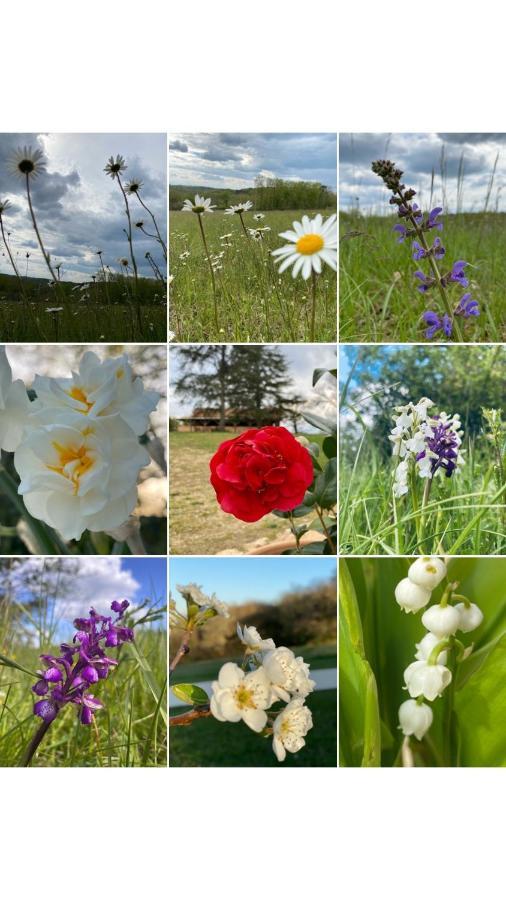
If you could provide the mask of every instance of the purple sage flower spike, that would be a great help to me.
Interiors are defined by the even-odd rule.
[[[472,298],[471,293],[469,292],[464,294],[455,310],[455,315],[461,315],[465,318],[481,315],[478,302]]]

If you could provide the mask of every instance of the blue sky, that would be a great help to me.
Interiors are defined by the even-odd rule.
[[[281,594],[294,588],[307,586],[314,582],[336,577],[336,560],[323,557],[313,559],[309,557],[242,558],[171,558],[169,566],[169,584],[171,592],[178,603],[181,599],[176,589],[176,584],[198,583],[207,594],[216,593],[219,599],[229,604],[236,604],[251,600],[275,602]]]
[[[236,189],[253,187],[256,176],[275,177],[291,180],[317,181],[335,191],[337,180],[337,135],[332,133],[177,133],[169,136],[169,180],[171,184],[232,188]]]
[[[457,208],[459,168],[463,175],[460,208],[467,211],[482,211],[493,172],[494,174],[488,209],[504,211],[506,207],[506,133],[342,133],[339,138],[339,169],[340,209],[345,210],[359,207],[363,213],[392,214],[392,208],[388,203],[389,193],[378,176],[371,171],[371,162],[377,159],[391,159],[404,173],[403,182],[417,191],[417,201],[423,209],[430,202],[432,176],[432,207],[440,206],[453,213]]]

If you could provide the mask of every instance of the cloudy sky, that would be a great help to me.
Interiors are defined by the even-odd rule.
[[[231,605],[243,603],[249,600],[276,602],[282,593],[292,589],[304,587],[331,578],[336,579],[336,560],[332,559],[304,557],[272,558],[239,559],[235,558],[222,559],[218,558],[176,558],[171,559],[169,578],[170,591],[180,609],[183,603],[176,586],[196,582],[208,594],[216,593],[219,599]]]
[[[481,211],[484,207],[485,199],[497,156],[499,155],[488,209],[506,211],[506,133],[423,133],[401,134],[377,133],[340,134],[339,159],[339,175],[340,209],[347,210],[359,203],[362,212],[380,214],[392,212],[388,203],[389,193],[380,180],[371,170],[371,162],[380,158],[390,158],[404,173],[403,182],[417,191],[419,206],[430,204],[431,170],[435,172],[433,206],[441,205],[450,211],[455,211],[457,206],[457,178],[462,157],[464,175],[461,208],[467,211]],[[443,186],[441,160],[444,153],[447,187]]]
[[[335,134],[269,133],[263,134],[236,133],[181,133],[169,135],[169,180],[171,184],[235,188],[253,187],[256,176],[277,177],[285,179],[318,181],[335,191],[337,178],[337,143]]]
[[[26,253],[30,253],[28,275],[47,277],[47,272],[30,219],[25,193],[24,182],[9,172],[9,160],[18,147],[30,146],[44,151],[47,162],[47,171],[31,181],[31,192],[36,217],[46,248],[50,253],[53,263],[62,262],[62,277],[67,280],[86,281],[97,271],[97,249],[103,250],[103,262],[116,270],[118,257],[127,255],[128,245],[122,229],[126,226],[124,203],[119,187],[103,170],[108,158],[120,154],[125,157],[128,167],[124,174],[126,180],[133,176],[138,177],[144,182],[141,195],[156,217],[162,234],[166,231],[166,136],[161,134],[0,134],[0,200],[9,199],[13,206],[4,214],[4,226],[11,234],[10,241],[13,254],[17,259],[21,274],[26,274]],[[135,230],[135,253],[140,273],[146,275],[153,274],[143,255],[148,249],[160,265],[162,261],[156,242]],[[133,217],[148,221],[148,216],[133,196],[131,205]],[[0,273],[12,273],[3,245],[0,257]]]
[[[328,390],[328,386],[323,376],[320,393],[313,391],[311,386],[313,370],[318,367],[331,369],[336,367],[336,349],[330,345],[278,345],[278,349],[282,352],[288,363],[289,373],[293,381],[293,388],[294,392],[306,398],[312,410],[322,415],[328,414],[328,410],[323,408],[317,409],[317,406],[326,405],[325,400],[319,394]],[[180,369],[177,348],[169,346],[169,360],[170,382],[169,398],[170,414],[175,417],[190,415],[194,407],[199,405],[199,401],[182,401],[175,395],[172,384],[180,376]],[[333,383],[329,375],[329,383]]]

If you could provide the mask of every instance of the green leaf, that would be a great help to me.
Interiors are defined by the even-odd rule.
[[[333,435],[337,435],[337,419],[335,420],[323,417],[315,414],[303,413],[303,418],[311,425],[326,434]]]
[[[35,673],[16,662],[1,654],[0,655],[0,664],[7,667],[16,669],[25,673],[38,680],[41,677],[36,673]]]
[[[333,436],[329,436],[324,439],[322,444],[322,448],[325,455],[329,460],[337,456],[337,439]]]
[[[472,673],[463,686],[455,695],[455,710],[457,715],[460,744],[460,766],[506,767],[506,732],[504,725],[506,718],[506,633],[499,640],[495,641],[491,651],[482,655],[482,664]]]
[[[291,511],[286,511],[272,510],[273,514],[280,518],[286,519],[290,519],[290,514],[295,518],[304,516],[309,515],[313,513],[313,509],[312,505],[308,505],[307,503],[303,503]]]
[[[317,476],[312,493],[313,493],[317,504],[324,509],[331,509],[336,506],[337,500],[337,459],[330,459],[323,471]]]
[[[209,698],[205,690],[196,685],[182,683],[174,685],[171,689],[173,694],[180,700],[189,705],[197,706],[208,705],[209,703]]]
[[[364,654],[363,636],[359,610],[353,584],[345,561],[340,561],[339,613],[339,662],[340,696],[340,757],[343,764],[350,766],[376,767],[381,765],[381,731],[376,681],[372,670]]]

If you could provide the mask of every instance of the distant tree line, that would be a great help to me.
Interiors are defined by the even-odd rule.
[[[174,211],[181,210],[185,198],[193,198],[196,193],[209,197],[219,210],[223,210],[228,207],[249,200],[253,202],[255,210],[301,210],[336,209],[337,198],[335,192],[318,182],[304,181],[295,181],[257,176],[254,188],[233,189],[196,186],[169,185],[169,209]]]

